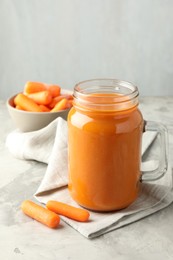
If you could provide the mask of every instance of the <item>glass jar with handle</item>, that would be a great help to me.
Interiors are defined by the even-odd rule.
[[[110,211],[124,208],[131,204],[138,196],[140,187],[142,181],[156,180],[164,175],[167,169],[166,127],[158,123],[145,121],[138,107],[139,99],[139,95],[138,88],[129,82],[113,79],[96,79],[78,83],[74,89],[74,106],[70,111],[68,117],[69,149],[69,183],[68,185],[71,196],[77,203],[86,208],[97,211]],[[142,136],[144,131],[157,131],[161,137],[161,148],[160,163],[158,169],[151,173],[142,173],[140,169],[141,165],[141,154]]]

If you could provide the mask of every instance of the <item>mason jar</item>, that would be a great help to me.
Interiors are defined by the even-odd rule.
[[[139,101],[139,95],[138,88],[131,83],[115,79],[95,79],[81,82],[77,84],[74,89],[74,104],[68,115],[68,149],[69,153],[68,157],[69,177],[68,189],[73,199],[80,205],[86,208],[96,211],[111,211],[124,208],[131,204],[138,196],[142,181],[155,180],[162,177],[166,173],[167,165],[166,142],[165,140],[166,128],[158,123],[144,121],[143,117],[138,107]],[[150,174],[142,174],[141,169],[141,154],[142,138],[143,132],[148,130],[153,131],[157,131],[161,136],[162,147],[163,147],[159,168]]]

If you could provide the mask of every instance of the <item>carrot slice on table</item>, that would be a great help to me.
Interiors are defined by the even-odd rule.
[[[24,89],[24,93],[29,94],[42,91],[46,90],[47,88],[46,84],[39,82],[34,82],[28,81],[25,85]]]
[[[45,91],[42,91],[34,93],[28,94],[28,97],[34,100],[37,104],[42,105],[47,105],[52,101],[52,97],[50,92],[47,90],[43,90]]]
[[[15,105],[18,106],[27,111],[36,112],[42,112],[41,108],[31,99],[27,96],[25,96],[25,95],[21,93],[17,95],[14,100]]]
[[[90,215],[88,211],[84,209],[78,208],[72,206],[61,202],[51,200],[47,202],[46,207],[50,210],[56,213],[67,217],[78,221],[80,222],[84,222],[88,221]]]
[[[67,103],[67,99],[65,98],[63,98],[63,99],[59,101],[51,111],[52,112],[54,112],[66,109],[67,107],[66,108]]]
[[[60,219],[60,217],[55,213],[33,202],[29,200],[25,200],[22,204],[21,207],[22,211],[27,215],[32,218],[51,228],[55,228],[59,225]]]

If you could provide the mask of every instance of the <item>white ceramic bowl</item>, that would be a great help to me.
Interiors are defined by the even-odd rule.
[[[21,130],[23,132],[29,132],[33,131],[38,130],[46,126],[51,122],[58,117],[61,117],[66,120],[67,118],[68,113],[70,109],[63,110],[58,112],[30,112],[17,109],[14,106],[14,99],[17,94],[8,99],[7,102],[7,107],[10,115],[17,128]],[[61,93],[64,94],[72,94],[72,91],[68,90],[62,90]]]

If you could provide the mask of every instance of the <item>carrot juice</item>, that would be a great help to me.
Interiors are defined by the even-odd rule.
[[[77,203],[86,208],[97,211],[109,211],[121,209],[128,206],[137,198],[140,185],[141,146],[144,123],[141,113],[138,108],[138,89],[129,83],[116,80],[94,80],[80,83],[74,88],[74,106],[70,111],[68,117],[69,147],[69,190],[72,197]]]

